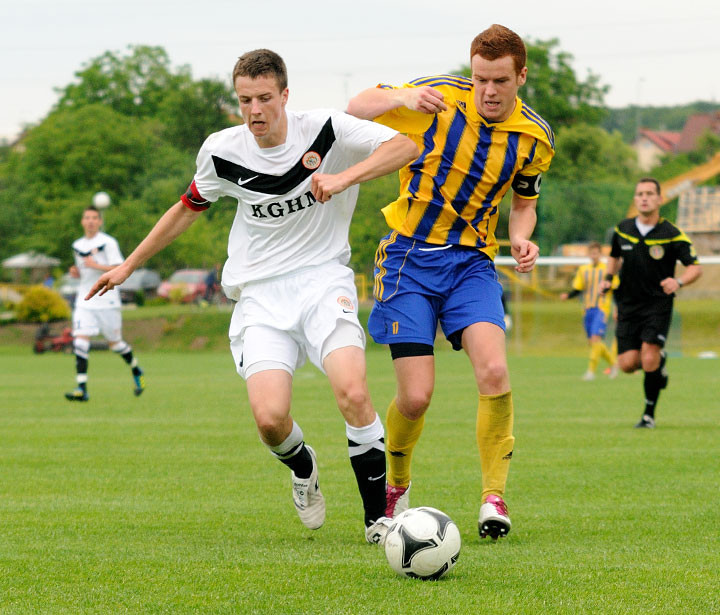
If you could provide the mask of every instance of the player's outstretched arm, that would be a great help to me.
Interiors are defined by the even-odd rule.
[[[387,174],[397,170],[415,159],[419,155],[419,150],[413,141],[404,135],[396,134],[393,138],[383,143],[366,159],[337,174],[313,174],[312,179],[312,185],[311,189],[314,197],[321,202],[325,202],[330,199],[333,194],[338,194],[353,185],[367,181]]]
[[[530,240],[537,221],[536,209],[537,199],[524,199],[514,193],[509,218],[509,235],[511,246],[511,253],[518,264],[514,269],[520,273],[532,271],[539,254],[539,247]]]
[[[99,293],[101,295],[124,282],[129,277],[131,273],[151,257],[168,245],[188,228],[197,218],[201,214],[185,207],[182,201],[178,201],[161,217],[150,232],[130,255],[126,258],[124,262],[101,276],[84,299],[87,300]]]
[[[438,113],[447,109],[441,92],[429,86],[414,88],[385,89],[379,88],[370,88],[361,92],[349,101],[347,109],[348,113],[358,118],[371,120],[388,111],[401,107],[406,107],[412,110],[430,114]]]

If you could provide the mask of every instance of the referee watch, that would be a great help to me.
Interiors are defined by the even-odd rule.
[[[679,288],[682,288],[684,284],[682,280],[679,278],[675,278],[675,280],[677,283]]]

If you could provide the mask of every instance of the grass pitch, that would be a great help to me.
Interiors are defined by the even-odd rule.
[[[326,526],[313,533],[299,524],[291,500],[288,471],[270,456],[257,439],[241,379],[235,375],[229,353],[144,353],[139,358],[147,373],[148,390],[134,399],[129,371],[117,356],[98,352],[90,356],[90,403],[67,403],[61,394],[73,386],[72,357],[3,348],[0,352],[0,614],[57,613],[370,614],[445,613],[711,613],[720,611],[719,404],[718,361],[684,358],[670,359],[670,388],[661,395],[656,431],[633,430],[642,408],[642,377],[622,375],[615,381],[580,382],[586,361],[578,358],[512,358],[511,366],[516,412],[516,445],[507,496],[514,527],[508,537],[496,543],[479,540],[476,527],[479,504],[479,466],[474,440],[475,391],[468,361],[458,353],[439,351],[436,395],[415,457],[412,505],[432,505],[450,514],[459,525],[464,543],[457,567],[439,583],[401,579],[389,569],[379,548],[364,543],[359,497],[347,456],[343,425],[324,377],[310,367],[296,375],[294,414],[319,456],[321,483],[328,505]],[[388,355],[381,348],[368,351],[370,387],[381,415],[395,388]]]

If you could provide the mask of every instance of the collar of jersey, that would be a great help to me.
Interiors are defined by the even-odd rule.
[[[502,121],[496,122],[489,121],[479,113],[475,104],[475,99],[474,95],[475,89],[475,85],[467,94],[466,104],[468,111],[468,117],[472,120],[482,124],[488,127],[499,129],[504,129],[506,124],[510,125],[515,123],[522,118],[521,114],[522,106],[522,100],[516,96],[515,101],[515,108],[509,117]]]

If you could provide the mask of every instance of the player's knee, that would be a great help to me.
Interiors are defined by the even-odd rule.
[[[364,412],[366,408],[370,407],[370,402],[369,393],[366,386],[361,382],[355,382],[344,385],[337,393],[337,401],[340,408],[344,413],[353,414],[358,414]]]
[[[505,361],[490,361],[480,366],[476,371],[476,376],[479,388],[483,391],[496,391],[501,392],[505,390],[509,387],[509,378],[507,365]]]
[[[74,354],[80,357],[87,359],[89,354],[90,346],[90,340],[86,338],[82,337],[76,337],[73,341],[73,348]]]
[[[108,345],[110,349],[114,352],[119,354],[123,354],[127,353],[130,349],[130,347],[125,341],[121,339],[121,340],[110,342]]]
[[[268,412],[265,413],[261,411],[255,413],[256,426],[263,442],[276,442],[282,433],[284,428],[285,419],[274,413]]]
[[[432,390],[424,389],[409,391],[402,395],[398,395],[396,403],[399,411],[406,418],[410,420],[416,420],[423,416],[429,407],[432,395]]]

